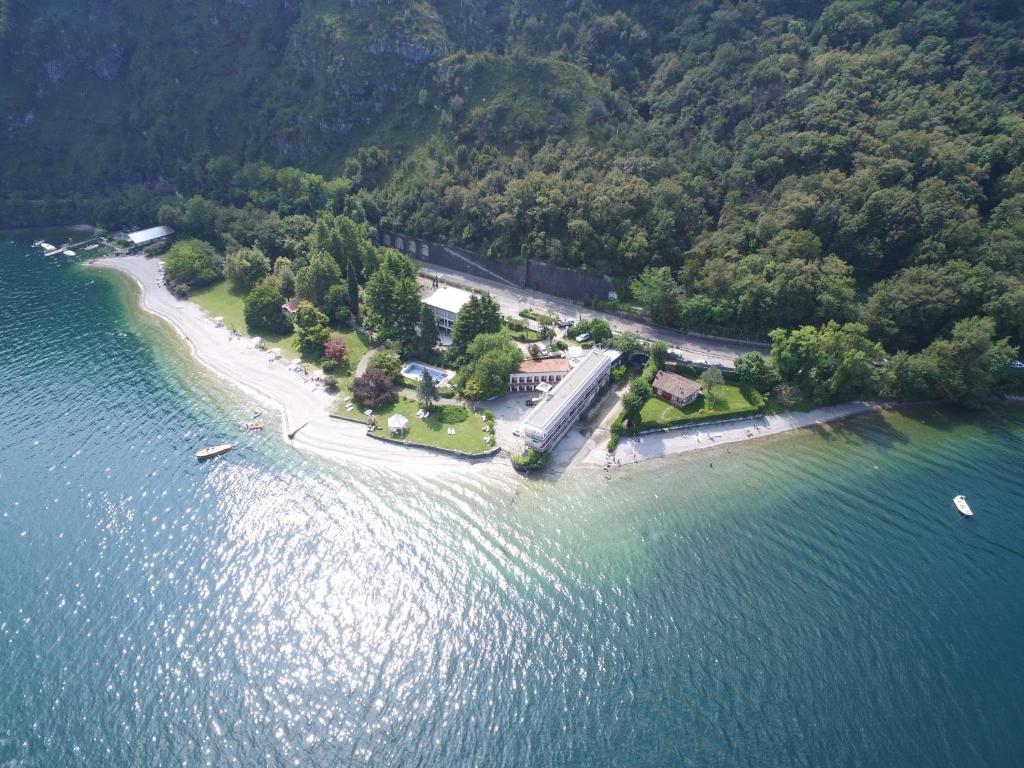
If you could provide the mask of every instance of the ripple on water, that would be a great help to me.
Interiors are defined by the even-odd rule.
[[[184,362],[170,336],[117,301],[120,284],[77,269],[55,269],[20,248],[0,247],[0,317],[9,345],[0,357],[0,670],[0,764],[49,765],[642,765],[1010,765],[1023,746],[1018,636],[1022,613],[1021,420],[1008,411],[979,416],[924,411],[735,448],[700,457],[638,467],[606,480],[596,473],[568,474],[556,483],[410,477],[375,469],[338,467],[293,452],[270,429],[223,458],[199,466],[191,452],[210,440],[233,435],[252,405]],[[981,514],[962,524],[948,506],[951,494],[966,491]]]

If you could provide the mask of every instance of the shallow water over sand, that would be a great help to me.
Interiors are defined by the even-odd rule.
[[[977,414],[930,410],[848,424],[605,474],[589,469],[551,481],[498,483],[466,475],[444,481],[329,464],[288,449],[276,433],[238,436],[248,399],[197,370],[173,335],[136,311],[130,289],[97,272],[46,263],[26,247],[36,236],[6,233],[0,241],[0,660],[0,764],[35,766],[233,765],[606,766],[1015,765],[1024,746],[1024,675],[1020,661],[1024,574],[1024,417],[1015,407]],[[226,438],[242,440],[241,449],[199,466],[191,451]],[[961,523],[949,501],[966,492],[977,517]]]

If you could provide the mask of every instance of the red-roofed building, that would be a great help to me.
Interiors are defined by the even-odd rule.
[[[667,371],[659,371],[654,378],[652,385],[653,394],[658,398],[677,406],[683,407],[695,401],[701,392],[701,385],[697,382]]]
[[[508,390],[512,392],[534,391],[539,383],[548,383],[553,385],[562,380],[570,371],[569,361],[564,358],[557,357],[534,360],[527,360],[522,363],[517,371],[509,375]]]
[[[290,320],[294,322],[295,317],[302,300],[297,298],[281,305],[281,312]]]

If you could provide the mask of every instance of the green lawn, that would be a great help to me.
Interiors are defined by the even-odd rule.
[[[214,317],[219,316],[223,317],[226,326],[247,335],[262,337],[268,348],[280,347],[285,358],[302,357],[306,362],[319,363],[318,358],[301,354],[297,346],[297,338],[295,333],[279,334],[249,331],[244,319],[244,294],[236,290],[229,281],[223,280],[212,285],[191,292],[188,297],[197,303],[205,312]],[[338,375],[339,384],[344,387],[350,385],[357,363],[369,348],[369,339],[364,332],[356,330],[341,331],[333,330],[331,338],[343,338],[349,346],[349,372]]]
[[[463,422],[451,425],[442,423],[438,417],[440,406],[435,404],[431,409],[431,414],[425,421],[416,415],[420,407],[416,400],[401,398],[396,405],[373,410],[379,427],[374,433],[377,437],[398,442],[457,450],[469,455],[481,455],[492,449],[493,443],[485,443],[484,438],[494,432],[484,432],[482,428],[486,423],[493,429],[493,420],[480,418],[480,412],[471,412],[469,418]],[[387,418],[396,413],[406,416],[409,421],[409,430],[406,435],[393,438],[387,428]],[[346,413],[344,409],[345,403],[340,397],[332,411],[336,414],[350,420],[365,422],[364,410],[357,404],[352,412]],[[447,430],[450,425],[456,430],[456,435],[448,435]]]
[[[644,405],[641,411],[641,430],[663,428],[691,422],[732,417],[758,413],[758,409],[745,398],[738,387],[722,385],[715,388],[718,401],[714,409],[706,408],[703,394],[699,395],[696,401],[685,407],[681,408],[654,397],[650,398]]]

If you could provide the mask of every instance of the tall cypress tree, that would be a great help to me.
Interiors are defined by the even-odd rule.
[[[438,342],[439,338],[437,323],[432,308],[426,304],[422,304],[418,342],[420,353],[426,355],[433,351]]]
[[[348,290],[348,296],[349,306],[354,322],[359,322],[359,290],[356,273],[351,257],[347,262],[347,273],[346,278]]]

